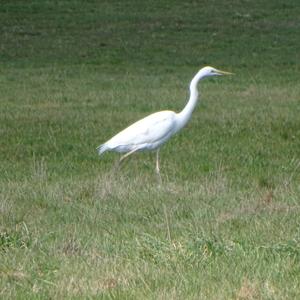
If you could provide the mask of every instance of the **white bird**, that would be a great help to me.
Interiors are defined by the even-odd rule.
[[[119,164],[127,157],[135,152],[145,150],[156,150],[156,172],[160,179],[159,158],[159,148],[172,136],[185,126],[190,119],[198,100],[198,92],[197,85],[199,81],[207,77],[221,75],[228,75],[233,74],[228,72],[218,70],[212,67],[206,66],[198,71],[190,83],[190,96],[186,105],[182,111],[178,113],[169,110],[156,112],[134,123],[117,134],[97,148],[99,155],[107,151],[113,151],[126,154],[121,157],[119,161]]]

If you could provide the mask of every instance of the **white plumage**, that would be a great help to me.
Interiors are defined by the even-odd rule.
[[[232,74],[232,73],[221,71],[211,67],[204,67],[195,75],[190,84],[190,97],[188,103],[182,111],[178,113],[171,111],[162,111],[154,113],[134,123],[114,136],[109,140],[97,148],[100,155],[106,151],[113,151],[123,153],[127,153],[121,157],[120,162],[134,152],[144,150],[157,150],[156,165],[156,171],[159,176],[159,162],[158,158],[159,154],[159,147],[163,144],[173,135],[181,129],[188,122],[197,103],[198,97],[197,83],[203,78],[211,76]]]
[[[176,130],[176,114],[171,111],[162,111],[150,115],[136,122],[120,132],[98,148],[100,154],[108,150],[113,150],[117,152],[123,153],[131,151],[135,149],[138,150],[151,150],[155,149],[165,142]]]

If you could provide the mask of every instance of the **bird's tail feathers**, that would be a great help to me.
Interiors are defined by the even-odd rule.
[[[99,155],[103,154],[104,152],[108,150],[108,146],[107,148],[106,144],[103,144],[101,145],[96,148],[97,150]]]

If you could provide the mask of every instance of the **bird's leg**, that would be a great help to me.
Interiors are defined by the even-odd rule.
[[[159,148],[156,152],[156,173],[159,174],[160,173],[159,164]]]
[[[127,153],[122,156],[121,157],[116,164],[115,168],[115,172],[116,171],[119,169],[122,162],[122,161],[130,155],[137,151],[139,149],[137,148],[134,149]]]
[[[156,172],[158,177],[159,185],[162,183],[161,175],[160,175],[159,160],[159,148],[156,152]]]
[[[138,150],[138,148],[136,148],[132,150],[124,155],[120,158],[119,163],[121,163],[124,159]]]

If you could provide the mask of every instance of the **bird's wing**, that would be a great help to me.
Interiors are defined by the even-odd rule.
[[[176,114],[171,111],[162,111],[150,115],[134,123],[120,132],[105,143],[110,148],[112,149],[122,145],[130,145],[137,146],[147,144],[151,144],[159,141],[169,135],[172,134],[175,129],[176,123]]]

